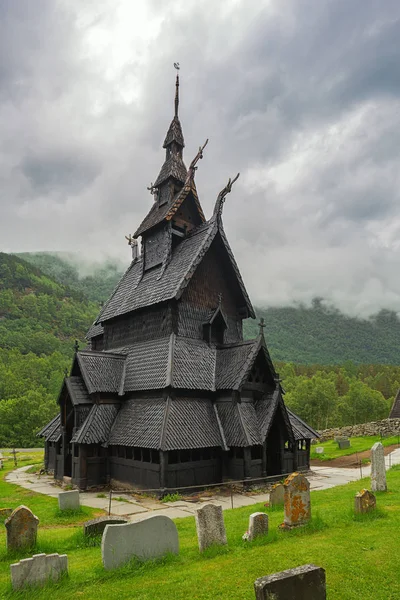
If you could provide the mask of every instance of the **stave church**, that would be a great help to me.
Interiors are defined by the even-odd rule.
[[[76,347],[70,374],[65,377],[58,399],[60,413],[38,433],[45,439],[45,466],[59,481],[68,478],[79,489],[109,484],[144,489],[163,490],[284,474],[309,468],[310,442],[318,434],[285,406],[283,387],[268,352],[262,320],[257,339],[243,340],[243,320],[256,317],[223,227],[224,202],[236,178],[228,183],[217,196],[213,213],[209,219],[204,216],[195,182],[197,164],[203,153],[204,145],[187,169],[183,160],[184,138],[179,116],[179,74],[176,79],[174,115],[164,141],[165,160],[150,191],[153,195],[152,207],[129,241],[132,248],[132,262],[87,334],[88,348],[81,351]]]

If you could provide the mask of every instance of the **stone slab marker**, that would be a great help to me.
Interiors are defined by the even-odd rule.
[[[307,479],[302,474],[295,472],[290,475],[285,481],[284,518],[283,528],[289,528],[306,524],[311,519],[310,490],[310,485]]]
[[[275,484],[271,489],[269,499],[269,505],[272,506],[283,505],[284,503],[284,485],[282,484]]]
[[[10,565],[12,586],[14,590],[20,589],[26,585],[38,585],[43,584],[49,580],[56,581],[60,578],[62,574],[68,572],[68,562],[67,555],[52,554],[48,555],[44,554],[38,554],[30,558],[21,560],[20,562]]]
[[[222,505],[206,504],[195,511],[195,518],[198,541],[200,552],[204,551],[208,547],[212,545],[226,545],[227,541],[222,509]]]
[[[104,516],[85,522],[83,526],[83,531],[85,536],[90,536],[99,535],[103,533],[106,526],[110,524],[123,524],[128,522],[128,519],[124,517],[112,516]]]
[[[249,518],[249,536],[248,538],[250,542],[257,537],[268,534],[268,514],[261,512],[257,512],[251,514]]]
[[[108,570],[117,568],[135,557],[141,560],[148,560],[161,557],[168,553],[179,554],[179,542],[177,529],[175,523],[168,517],[161,515],[155,515],[130,523],[124,524],[106,525],[103,535],[101,547],[103,566]]]
[[[379,441],[372,446],[371,453],[371,489],[373,492],[380,491],[387,491],[386,474],[385,462],[384,449],[383,445]]]
[[[12,514],[13,510],[12,508],[0,508],[0,519],[1,517],[5,518],[8,517]]]
[[[257,579],[254,584],[256,600],[326,600],[326,585],[325,570],[312,564],[308,564],[292,569]]]
[[[58,494],[58,502],[60,510],[80,510],[80,504],[79,491],[74,490],[72,491],[68,491],[62,492]]]
[[[11,515],[6,519],[5,524],[7,535],[7,550],[10,551],[18,549],[31,548],[35,546],[37,537],[37,528],[40,520],[34,515],[30,509],[25,506],[21,505],[13,511]]]
[[[354,507],[355,513],[367,513],[373,511],[376,507],[376,498],[372,493],[365,489],[357,493],[355,497],[355,502]]]

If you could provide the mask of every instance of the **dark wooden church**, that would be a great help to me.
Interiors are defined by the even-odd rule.
[[[45,465],[59,480],[68,475],[79,489],[115,482],[150,488],[163,489],[282,474],[309,467],[310,440],[318,434],[285,407],[282,388],[265,343],[262,322],[258,338],[243,341],[242,321],[255,315],[223,228],[222,215],[224,201],[232,186],[231,180],[217,197],[213,215],[206,221],[199,199],[194,179],[197,161],[202,157],[203,146],[187,170],[183,160],[184,139],[178,114],[179,80],[177,76],[174,115],[164,141],[165,161],[151,189],[155,202],[130,241],[132,248],[132,262],[88,333],[89,349],[75,353],[70,376],[65,378],[59,397],[60,413],[38,434],[45,438]],[[141,253],[135,240],[141,237]]]

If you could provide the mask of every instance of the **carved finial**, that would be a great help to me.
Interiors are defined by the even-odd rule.
[[[218,304],[219,308],[221,308],[223,295],[222,295],[221,291],[218,295]]]
[[[157,189],[153,184],[153,182],[151,182],[150,186],[147,187],[147,190],[149,190],[151,195],[154,195],[154,197],[157,193]]]
[[[127,235],[129,236],[125,236],[125,238],[128,242],[128,245],[131,246],[132,252],[132,259],[135,260],[138,258],[138,243],[136,239],[135,240],[131,234]]]
[[[260,318],[259,327],[259,334],[262,335],[263,335],[263,329],[266,327],[264,318]]]
[[[195,171],[197,170],[197,166],[196,165],[199,160],[203,158],[203,153],[204,149],[207,145],[209,140],[207,138],[203,146],[200,146],[198,152],[195,157],[192,161],[189,167],[187,176],[186,181],[187,182],[194,178]]]
[[[178,117],[179,99],[179,72],[180,66],[178,62],[174,62],[174,68],[177,70],[176,81],[175,104],[175,117]]]
[[[74,350],[76,354],[79,350],[79,344],[78,340],[75,340],[74,346]]]
[[[223,204],[225,200],[226,195],[231,192],[232,187],[235,182],[236,182],[240,175],[240,173],[238,173],[234,179],[229,178],[227,185],[221,191],[218,196],[216,202],[214,209],[214,214],[216,214],[220,216],[222,213]]]

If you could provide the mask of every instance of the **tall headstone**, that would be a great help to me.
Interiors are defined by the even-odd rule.
[[[280,483],[273,485],[270,492],[269,501],[269,505],[272,506],[283,505],[284,503],[284,485]]]
[[[155,515],[131,523],[107,525],[104,531],[101,544],[103,567],[108,570],[117,568],[135,558],[142,560],[149,560],[161,557],[168,553],[179,554],[179,542],[177,529],[175,523],[168,517],[161,515]]]
[[[261,512],[257,512],[251,514],[249,518],[249,523],[248,540],[251,541],[255,539],[256,537],[268,534],[268,514]]]
[[[376,498],[372,493],[365,489],[364,489],[356,494],[354,507],[355,513],[367,513],[373,511],[376,507]]]
[[[11,515],[6,519],[5,524],[7,535],[7,540],[6,542],[8,551],[27,548],[31,548],[35,546],[37,537],[37,531],[39,520],[32,512],[30,509],[25,506],[21,505],[13,511]]]
[[[302,474],[295,472],[290,475],[285,481],[284,516],[284,521],[283,528],[289,528],[304,525],[310,520],[311,516],[310,491],[310,485],[307,479]]]
[[[371,452],[371,489],[373,492],[380,491],[387,491],[386,474],[385,464],[384,447],[380,442],[376,442],[372,447]]]
[[[227,541],[225,527],[224,523],[222,505],[207,504],[195,510],[195,518],[198,541],[200,552],[204,551],[208,547],[212,545],[226,545]]]
[[[312,564],[308,564],[271,575],[257,579],[254,584],[256,600],[326,600],[326,585],[325,570]]]
[[[80,504],[79,491],[74,490],[72,491],[68,491],[62,492],[58,494],[58,502],[60,510],[80,510]]]
[[[60,578],[62,574],[68,572],[68,562],[67,555],[52,554],[48,555],[44,554],[38,554],[30,558],[21,560],[20,562],[10,565],[12,588],[17,590],[27,585],[38,585],[46,583],[49,580],[56,581]]]

